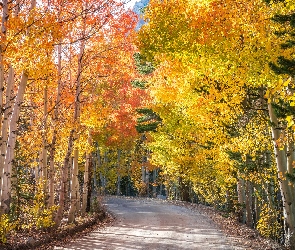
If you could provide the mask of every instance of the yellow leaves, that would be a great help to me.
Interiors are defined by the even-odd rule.
[[[288,86],[292,79],[290,76],[286,81],[283,82],[283,86],[286,87]],[[279,80],[282,81],[282,79]]]
[[[286,146],[288,138],[287,140],[287,137],[283,134],[285,133],[281,133],[279,138],[275,141],[277,149],[278,147],[280,151],[281,150],[284,150],[285,145]]]
[[[241,161],[250,161],[254,166],[246,166],[245,172],[251,172],[248,177],[252,182],[261,184],[265,180],[273,179],[274,164],[268,163],[267,167],[258,164],[266,161],[264,153],[272,150],[271,132],[269,124],[266,118],[267,104],[262,97],[262,93],[266,90],[265,96],[269,101],[276,100],[279,104],[280,98],[287,100],[291,106],[295,106],[295,97],[291,94],[293,86],[290,78],[275,75],[268,65],[269,61],[275,62],[279,56],[289,53],[282,50],[274,33],[277,27],[271,22],[271,18],[276,12],[273,8],[257,0],[245,1],[221,0],[215,1],[198,1],[199,5],[194,1],[188,1],[186,6],[180,1],[164,1],[162,5],[157,5],[152,1],[148,11],[148,17],[150,21],[143,30],[139,32],[140,48],[142,52],[156,59],[158,66],[150,80],[151,93],[155,98],[153,109],[157,111],[163,119],[163,125],[157,133],[153,134],[154,140],[151,146],[155,163],[164,166],[166,173],[175,174],[183,166],[188,166],[189,175],[193,180],[197,190],[208,191],[208,186],[223,188],[236,181],[233,174],[234,170],[241,165]],[[286,144],[285,138],[281,137],[276,142],[278,148],[283,149]],[[228,152],[239,153],[238,160],[229,159]],[[290,128],[294,126],[293,116],[289,115],[286,120]],[[185,10],[185,15],[178,14],[178,7]],[[176,25],[177,33],[169,30]],[[211,177],[214,178],[212,185],[208,184]],[[190,131],[195,135],[192,139],[189,135]],[[188,41],[184,43],[184,36]],[[264,172],[258,167],[264,168]]]
[[[286,178],[286,174],[280,171],[279,173],[278,171],[278,178],[283,181],[284,181],[288,178]]]
[[[43,184],[44,186],[44,184],[42,180],[37,183],[36,192],[33,203],[33,207],[28,207],[26,204],[22,209],[22,220],[25,220],[19,227],[23,229],[43,229],[51,227],[55,224],[53,218],[58,206],[55,205],[51,207],[47,208],[44,203],[45,196]]]
[[[294,1],[290,0],[285,1],[287,2],[287,5],[286,6],[289,11],[294,11],[295,10],[295,6]]]
[[[292,127],[294,124],[294,120],[293,116],[288,116],[287,115],[286,120],[288,124],[288,127]]]
[[[280,2],[274,1],[270,1],[270,5],[271,4],[273,9],[275,10],[280,14],[291,14],[295,9],[295,4],[293,0],[287,0],[283,1],[278,1]]]
[[[281,225],[278,221],[279,211],[276,211],[275,208],[272,208],[272,210],[268,204],[264,204],[262,208],[262,211],[260,215],[260,218],[257,223],[257,228],[261,235],[268,237],[279,238],[280,234],[281,229],[282,231],[282,227]]]
[[[0,242],[4,244],[7,242],[7,234],[9,233],[17,226],[15,222],[11,222],[8,214],[2,214],[0,217]]]

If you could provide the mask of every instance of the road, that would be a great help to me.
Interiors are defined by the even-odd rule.
[[[213,250],[222,249],[233,250],[238,248],[233,248],[225,236],[216,226],[213,221],[204,215],[192,211],[184,207],[173,205],[161,200],[149,199],[137,199],[127,198],[109,197],[105,199],[105,204],[110,212],[117,218],[112,225],[102,229],[98,229],[90,234],[79,239],[63,248],[54,248],[56,249],[97,250],[114,250],[112,249],[123,250],[139,249],[150,250],[178,250],[182,249],[207,250],[211,249]]]

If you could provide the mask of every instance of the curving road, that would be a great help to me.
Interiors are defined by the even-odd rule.
[[[230,243],[220,230],[216,226],[212,220],[199,213],[193,212],[186,208],[169,204],[162,200],[109,197],[105,199],[105,204],[110,212],[116,216],[116,220],[112,225],[103,229],[99,229],[86,236],[75,241],[63,248],[54,248],[59,249],[93,250],[97,249],[102,250],[106,249],[111,250],[115,249],[120,250],[142,249],[147,250],[170,250],[191,249],[210,250],[225,249],[229,250],[238,249],[232,247]]]

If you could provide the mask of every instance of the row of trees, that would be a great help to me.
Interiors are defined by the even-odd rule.
[[[90,197],[94,192],[131,195],[136,194],[153,196],[165,193],[170,198],[202,202],[237,213],[241,222],[256,228],[264,235],[285,242],[295,250],[294,141],[294,12],[295,7],[292,1],[226,0],[193,1],[183,0],[152,0],[144,12],[147,23],[135,34],[136,14],[125,10],[122,3],[111,0],[53,0],[49,1],[15,0],[3,1],[0,52],[0,134],[0,176],[1,180],[0,229],[1,233],[13,227],[32,229],[59,226],[65,216],[70,224],[78,213],[83,215],[90,210]]]
[[[136,136],[136,108],[141,107],[146,101],[146,90],[134,87],[131,82],[137,75],[134,59],[136,48],[133,43],[134,33],[137,17],[133,12],[125,9],[122,2],[110,0],[78,0],[73,1],[63,0],[40,1],[30,0],[2,1],[2,13],[0,51],[0,152],[0,190],[0,223],[1,239],[5,242],[5,232],[11,228],[34,229],[59,226],[63,218],[67,217],[69,223],[73,222],[77,214],[85,214],[90,208],[91,182],[103,180],[106,175],[104,171],[109,172],[105,166],[109,161],[111,155],[117,152],[116,161],[118,181],[120,181],[120,165],[129,166],[124,160],[128,158]]]
[[[139,30],[137,43],[142,57],[155,66],[155,71],[147,76],[147,84],[152,100],[151,109],[163,119],[155,132],[149,132],[152,138],[148,144],[151,155],[151,163],[161,167],[168,194],[187,200],[199,200],[237,212],[240,220],[250,226],[258,228],[263,235],[275,238],[295,249],[295,227],[294,164],[295,160],[294,137],[294,14],[295,4],[291,1],[273,1],[265,2],[260,0],[242,1],[225,0],[191,1],[182,0],[164,1],[152,0],[145,10],[145,19],[147,23]]]

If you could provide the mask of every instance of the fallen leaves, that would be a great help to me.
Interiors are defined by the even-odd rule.
[[[169,201],[176,205],[183,206],[191,210],[205,215],[211,218],[224,233],[236,250],[240,248],[250,250],[262,250],[260,249],[269,250],[284,250],[285,248],[281,245],[274,241],[260,236],[257,230],[250,228],[245,225],[238,222],[237,218],[227,213],[215,210],[213,207],[206,206],[201,204],[197,204],[179,201]]]
[[[67,224],[66,220],[63,221],[58,229],[49,231],[21,231],[15,232],[8,237],[8,243],[0,245],[0,250],[17,250],[30,249],[47,250],[54,249],[54,246],[62,247],[69,242],[86,234],[90,232],[99,227],[103,227],[112,221],[112,217],[105,211],[103,210],[101,211],[77,220],[75,224]]]

